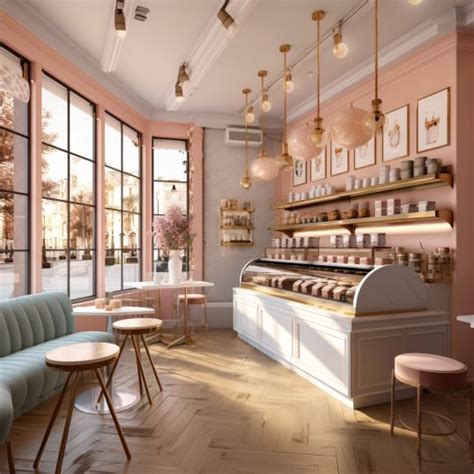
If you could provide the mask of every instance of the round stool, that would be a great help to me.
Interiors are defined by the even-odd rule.
[[[203,316],[204,322],[205,331],[207,332],[208,328],[207,311],[207,296],[204,294],[180,294],[179,297],[179,304],[184,303],[188,305],[201,305],[201,316]]]
[[[133,345],[136,357],[137,371],[140,391],[140,395],[143,396],[143,385],[144,385],[149,403],[152,404],[152,400],[146,380],[144,370],[141,361],[140,340],[145,348],[148,359],[151,366],[160,391],[164,390],[163,389],[146,342],[144,335],[158,331],[162,325],[162,321],[155,318],[135,318],[117,321],[113,323],[113,329],[118,333],[125,336],[121,344],[118,356],[114,363],[107,382],[107,387],[109,386],[119,361],[128,338],[130,338]],[[100,394],[98,401],[99,403],[102,395]]]
[[[64,346],[48,352],[45,356],[46,365],[52,369],[69,373],[67,379],[56,404],[34,463],[34,469],[38,467],[43,452],[55,421],[62,404],[66,391],[72,378],[71,394],[62,438],[58,455],[55,473],[61,473],[62,464],[70,426],[79,376],[80,371],[92,370],[95,374],[107,403],[111,415],[127,458],[130,460],[131,456],[109,394],[106,388],[100,369],[110,364],[118,358],[119,348],[116,344],[97,342],[88,342]]]
[[[467,379],[467,368],[463,363],[447,357],[432,354],[416,353],[407,353],[396,356],[394,360],[394,368],[392,372],[391,399],[390,428],[392,435],[394,430],[395,381],[397,380],[417,389],[417,404],[416,408],[417,422],[416,430],[402,421],[403,412],[395,416],[400,420],[403,427],[417,433],[417,444],[418,466],[420,470],[422,462],[421,451],[421,438],[422,432],[421,425],[421,395],[423,388],[433,391],[455,391],[466,390],[468,394],[468,414],[469,436],[468,440],[472,459],[471,409],[471,386]],[[429,412],[434,416],[448,421],[453,428],[447,432],[435,433],[422,433],[435,436],[447,436],[457,432],[456,424],[440,414]]]

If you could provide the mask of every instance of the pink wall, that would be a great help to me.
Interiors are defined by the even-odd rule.
[[[143,233],[143,248],[142,269],[144,278],[151,278],[151,260],[152,230],[151,215],[152,211],[151,154],[152,137],[191,139],[191,152],[195,169],[191,191],[194,197],[194,207],[196,218],[193,222],[193,230],[197,235],[194,255],[195,279],[202,277],[202,191],[203,129],[190,123],[160,122],[147,119],[97,82],[39,39],[28,30],[3,12],[0,12],[0,40],[31,62],[31,129],[32,145],[31,156],[32,196],[41,196],[41,79],[43,70],[82,94],[97,105],[97,183],[98,187],[97,200],[97,235],[104,235],[105,224],[104,199],[104,174],[103,170],[104,158],[104,115],[106,110],[142,133],[143,145],[142,153],[143,165]],[[32,239],[32,292],[41,292],[41,239]],[[104,295],[105,257],[105,245],[102,239],[97,240],[97,295]],[[31,205],[32,217],[32,234],[38,236],[42,234],[41,199],[32,199]],[[104,322],[85,318],[77,323],[79,329],[104,329]]]
[[[427,156],[441,158],[443,165],[451,165],[454,173],[454,186],[413,192],[399,192],[395,195],[404,202],[416,202],[423,199],[436,201],[438,209],[452,209],[454,214],[454,226],[452,231],[440,233],[422,233],[415,235],[391,235],[387,237],[390,245],[400,245],[414,250],[419,249],[419,240],[428,250],[440,246],[448,246],[456,250],[456,269],[452,287],[451,313],[452,325],[452,354],[474,368],[474,353],[470,348],[474,340],[474,333],[468,326],[457,323],[455,319],[458,314],[474,313],[474,299],[472,295],[473,265],[472,240],[474,236],[472,194],[474,167],[471,158],[474,137],[472,131],[473,118],[474,48],[474,36],[470,34],[452,34],[393,66],[383,69],[380,76],[380,93],[385,113],[409,103],[409,158],[417,157],[416,148],[416,123],[417,99],[447,87],[451,94],[451,138],[449,146],[423,153]],[[370,111],[370,102],[373,97],[373,80],[365,80],[322,105],[321,114],[324,120],[325,128],[329,129],[335,113],[352,105]],[[376,145],[377,153],[376,165],[358,170],[354,169],[353,152],[350,153],[349,172],[335,177],[330,177],[329,156],[327,162],[328,179],[321,182],[333,184],[338,190],[344,189],[346,177],[351,174],[357,177],[378,176],[378,169],[382,162],[382,142],[379,134]],[[291,124],[289,138],[294,133],[302,142],[302,157],[312,158],[312,145],[307,139],[314,117],[315,111]],[[308,170],[308,184],[293,187],[291,171],[283,173],[274,189],[275,200],[287,200],[288,191],[308,191],[315,183],[311,183]],[[343,210],[350,205],[338,203],[317,208],[317,212],[338,208]],[[396,168],[406,157],[386,163]],[[358,202],[370,202],[378,198],[364,198]]]

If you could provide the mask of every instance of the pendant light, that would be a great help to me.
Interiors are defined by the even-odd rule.
[[[375,97],[372,101],[372,111],[367,114],[365,121],[366,125],[371,129],[374,134],[383,128],[385,121],[385,117],[381,109],[382,100],[378,96],[378,9],[379,1],[375,0],[374,13],[374,29],[375,49],[374,53],[375,65],[374,64],[375,72],[374,76],[375,84]]]
[[[333,142],[346,148],[351,150],[364,145],[369,142],[373,134],[372,130],[367,126],[365,122],[367,115],[367,111],[356,107],[350,107],[339,112],[334,116],[331,127],[331,135]]]
[[[283,87],[284,103],[284,115],[282,147],[282,152],[276,159],[279,169],[283,170],[287,170],[293,168],[293,157],[289,154],[288,150],[287,131],[287,94],[292,91],[288,90],[286,79],[287,79],[287,54],[290,50],[292,46],[285,44],[280,46],[279,50],[283,53],[284,61],[284,82],[285,86]]]
[[[346,57],[349,51],[347,44],[343,41],[342,32],[342,19],[338,25],[337,29],[333,34],[333,42],[334,40],[333,52],[334,56],[339,59],[342,59]]]
[[[319,150],[319,154],[325,146],[328,140],[328,132],[322,127],[323,120],[320,116],[320,22],[325,18],[325,12],[321,10],[318,10],[312,13],[312,19],[317,22],[317,61],[316,65],[317,73],[317,116],[314,120],[314,127],[311,133],[310,137],[313,143]]]
[[[252,185],[251,179],[249,175],[248,152],[248,121],[247,117],[248,113],[248,96],[252,90],[248,88],[244,88],[242,91],[245,96],[245,120],[244,118],[245,124],[245,172],[243,177],[240,182],[240,186],[247,191]]]
[[[272,181],[278,174],[278,166],[275,160],[269,156],[265,155],[264,138],[262,135],[262,141],[259,154],[256,159],[252,163],[250,169],[250,174],[255,180],[262,181]],[[263,136],[264,128],[264,113],[270,109],[265,110],[263,105],[268,98],[265,92],[264,85],[264,79],[268,73],[264,70],[258,71],[258,76],[261,80],[261,99],[262,113],[260,116],[260,126]]]

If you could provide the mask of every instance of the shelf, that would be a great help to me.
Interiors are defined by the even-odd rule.
[[[221,212],[226,212],[245,213],[252,213],[256,210],[252,208],[248,209],[241,208],[227,209],[221,208]]]
[[[220,245],[222,246],[231,247],[251,247],[254,245],[253,242],[225,242],[221,241]]]
[[[284,225],[274,227],[273,230],[292,236],[294,232],[303,231],[334,230],[336,235],[338,230],[348,230],[351,234],[358,228],[362,228],[374,226],[408,225],[413,224],[440,223],[447,223],[452,226],[452,212],[448,210],[435,211],[417,212],[405,214],[399,214],[391,216],[372,217],[320,222],[315,223]]]
[[[290,202],[276,206],[274,209],[290,210],[319,205],[338,201],[355,199],[360,197],[397,191],[402,190],[414,190],[425,189],[443,186],[452,186],[452,174],[448,173],[434,173],[408,179],[395,181],[390,183],[380,184],[350,191],[343,191],[324,196],[303,200]]]
[[[220,229],[223,230],[233,230],[235,229],[252,230],[254,229],[253,225],[241,226],[233,225],[235,226],[221,226]]]
[[[317,261],[299,260],[277,259],[273,259],[265,257],[259,260],[270,262],[279,263],[284,263],[304,265],[313,265],[322,267],[337,268],[359,270],[371,270],[376,267],[373,265],[367,265],[355,264],[343,263],[323,262]]]

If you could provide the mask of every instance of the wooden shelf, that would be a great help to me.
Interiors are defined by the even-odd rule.
[[[441,210],[439,211],[434,211],[418,212],[388,216],[349,219],[301,224],[283,225],[274,227],[273,230],[292,236],[294,232],[303,231],[333,230],[336,235],[338,230],[347,230],[354,233],[357,228],[369,228],[372,226],[380,226],[403,225],[431,223],[447,223],[452,226],[452,212],[449,210]]]
[[[252,208],[248,209],[240,208],[229,209],[221,208],[221,212],[228,212],[247,213],[252,213],[256,210]]]
[[[221,241],[220,245],[222,246],[231,247],[251,247],[254,245],[253,242],[225,242]]]
[[[247,230],[253,230],[254,228],[254,226],[253,225],[249,225],[243,226],[233,225],[235,226],[221,226],[220,229],[223,230],[232,230],[236,229]]]
[[[319,205],[338,201],[355,199],[366,196],[394,192],[401,190],[412,190],[425,189],[443,186],[452,186],[452,174],[448,173],[435,173],[424,175],[419,177],[396,181],[390,183],[380,184],[350,191],[343,191],[324,196],[303,200],[290,202],[276,206],[274,209],[290,210]]]

